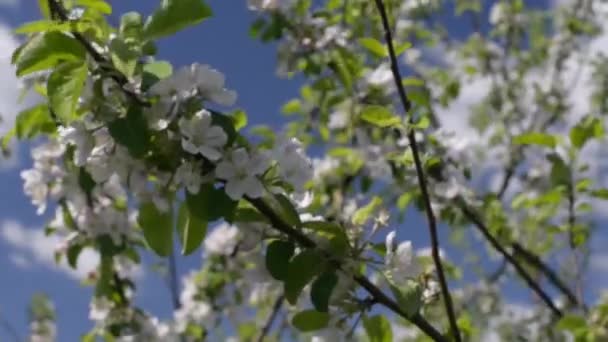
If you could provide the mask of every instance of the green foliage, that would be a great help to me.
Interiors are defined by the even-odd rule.
[[[69,62],[60,64],[51,74],[48,79],[47,86],[47,90],[50,107],[60,120],[65,123],[69,123],[77,117],[76,112],[78,105],[79,98],[84,88],[88,72],[86,64],[79,62]]]
[[[268,245],[265,257],[265,265],[271,276],[276,279],[282,281],[286,280],[288,276],[288,271],[291,259],[295,251],[295,245],[291,242],[279,240],[274,240]]]
[[[202,0],[162,0],[159,8],[155,10],[150,17],[146,20],[143,31],[143,39],[152,40],[171,35],[190,26],[196,25],[212,15],[211,8]]]
[[[178,214],[177,230],[182,247],[181,251],[183,255],[188,255],[195,251],[201,244],[206,234],[207,228],[207,213],[203,210],[196,210],[192,211],[188,201],[181,203]]]
[[[338,277],[336,273],[332,271],[333,272],[326,272],[322,274],[312,283],[310,295],[313,305],[317,311],[322,312],[327,312],[329,307],[329,302],[333,291],[338,282]]]
[[[81,44],[74,39],[60,32],[54,31],[49,31],[44,33],[35,35],[18,50],[16,52],[13,57],[13,62],[17,68],[17,76],[25,76],[34,72],[40,71],[55,67],[60,62],[83,62],[85,55],[85,51]]]
[[[143,158],[149,148],[150,137],[146,120],[143,116],[142,109],[138,106],[134,105],[129,108],[125,117],[116,119],[108,125],[110,134],[117,142],[126,147],[131,155],[136,158]]]
[[[366,122],[382,128],[398,126],[402,123],[401,119],[390,111],[389,109],[383,106],[373,105],[367,105],[362,111],[360,115],[361,119]]]
[[[298,313],[292,318],[292,325],[302,332],[309,332],[319,330],[324,328],[328,325],[330,317],[328,313],[323,312],[319,312],[315,310],[306,310]]]
[[[41,134],[48,134],[55,131],[55,124],[51,117],[47,105],[41,104],[25,110],[17,115],[15,122],[15,130],[16,136],[20,139],[30,139],[36,137]]]
[[[212,184],[202,184],[197,194],[186,193],[186,201],[192,213],[199,216],[199,219],[204,221],[213,222],[223,218],[230,221],[238,204],[238,203],[227,196],[223,188],[217,188]]]
[[[389,342],[393,341],[393,337],[391,325],[387,318],[382,315],[375,315],[370,317],[364,316],[363,319],[363,325],[370,342]]]
[[[359,43],[370,52],[377,57],[383,58],[388,56],[388,48],[382,43],[375,39],[373,38],[368,37],[364,38],[359,38]]]
[[[414,315],[419,312],[419,311],[422,306],[422,289],[419,283],[413,281],[409,281],[405,284],[396,284],[389,280],[391,290],[396,299],[399,304],[401,309],[405,312],[408,317],[412,317]]]
[[[319,251],[314,249],[307,249],[295,256],[290,262],[288,267],[287,276],[284,282],[285,297],[290,304],[295,305],[304,287],[311,282],[314,277],[323,271],[325,260]]]
[[[382,199],[378,197],[373,197],[371,201],[365,206],[358,209],[353,215],[352,222],[356,225],[361,225],[365,224],[380,207],[382,204]]]
[[[162,212],[151,202],[144,202],[139,206],[138,222],[143,231],[143,234],[147,244],[154,252],[161,256],[167,256],[171,254],[173,249],[173,222],[171,212]]]
[[[513,143],[523,145],[536,145],[549,147],[553,148],[557,145],[557,140],[554,136],[549,134],[543,133],[533,132],[535,133],[527,133],[516,136],[513,139]]]

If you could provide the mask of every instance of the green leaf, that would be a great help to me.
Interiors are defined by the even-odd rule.
[[[513,144],[526,145],[537,145],[549,147],[553,148],[556,146],[557,140],[553,135],[543,133],[534,132],[530,133],[526,133],[513,137]]]
[[[33,138],[43,133],[50,133],[54,132],[56,128],[55,124],[50,115],[47,105],[41,104],[25,110],[18,114],[15,120],[15,133],[18,139],[22,139],[26,138],[29,139]]]
[[[328,326],[330,315],[324,312],[320,312],[310,309],[312,310],[307,310],[297,313],[292,319],[292,325],[302,332],[309,332],[319,330],[324,328]]]
[[[603,189],[598,189],[591,191],[591,196],[602,199],[608,199],[608,189],[602,188]]]
[[[238,203],[227,196],[223,188],[215,188],[213,184],[207,184],[201,185],[199,192],[195,194],[186,193],[186,198],[190,211],[194,215],[198,215],[201,221],[212,222],[216,221],[222,218],[231,219]]]
[[[274,198],[277,204],[273,206],[281,215],[286,221],[288,223],[292,226],[298,228],[302,228],[302,223],[300,219],[299,214],[289,198],[282,194],[275,194]]]
[[[338,282],[338,277],[335,272],[326,272],[318,277],[312,284],[311,288],[310,297],[314,307],[317,311],[322,312],[327,312],[329,307],[329,302],[333,291]]]
[[[186,255],[190,254],[193,252],[200,246],[206,234],[207,228],[207,220],[202,216],[206,216],[199,213],[198,215],[192,214],[187,202],[183,202],[180,207],[178,214],[177,229],[182,247],[181,254]]]
[[[366,223],[371,217],[375,211],[379,208],[382,203],[382,199],[378,197],[373,197],[371,201],[365,206],[356,210],[353,216],[352,220],[353,224],[358,225],[362,225]]]
[[[96,11],[102,14],[108,14],[106,15],[112,14],[112,6],[105,1],[101,0],[76,0],[76,4],[82,6],[83,6]]]
[[[144,39],[151,40],[171,35],[187,27],[196,25],[212,15],[211,8],[202,0],[162,0],[160,6],[147,20],[144,26]]]
[[[419,311],[422,306],[422,290],[420,286],[417,282],[413,281],[408,281],[407,284],[399,286],[395,284],[389,278],[390,287],[392,292],[400,306],[401,309],[405,312],[408,317],[412,317],[414,315]]]
[[[18,50],[14,57],[14,63],[17,68],[17,76],[21,77],[37,71],[45,70],[53,67],[61,61],[83,61],[85,56],[85,51],[81,44],[73,38],[57,31],[50,31],[35,36]]]
[[[119,36],[128,41],[139,42],[143,33],[143,20],[141,14],[137,12],[127,12],[122,15],[120,21],[119,32]]]
[[[113,64],[116,69],[128,77],[132,77],[135,71],[138,62],[139,54],[138,48],[135,44],[130,44],[118,37],[115,37],[110,43],[110,56]]]
[[[362,110],[361,115],[361,119],[371,124],[375,125],[379,127],[385,127],[396,126],[401,123],[401,119],[397,116],[392,113],[389,109],[383,106],[377,105],[368,105]]]
[[[301,224],[305,228],[310,229],[315,231],[328,233],[332,235],[344,235],[345,233],[343,228],[337,223],[330,222],[324,221],[308,221]]]
[[[424,80],[418,78],[412,77],[402,78],[402,85],[406,87],[410,86],[415,87],[420,87],[424,86],[425,83]]]
[[[162,212],[151,202],[145,202],[140,205],[138,217],[138,223],[142,229],[144,237],[149,247],[156,253],[161,256],[168,256],[171,254],[173,246],[173,237],[172,216],[170,212]]]
[[[396,44],[395,51],[396,56],[398,56],[402,54],[404,52],[412,47],[412,44],[409,42],[404,42],[404,43],[397,45]]]
[[[77,264],[78,258],[84,246],[80,244],[72,244],[68,246],[66,253],[67,258],[69,266],[73,269],[77,269]]]
[[[386,46],[379,41],[373,38],[367,37],[365,38],[360,38],[359,41],[360,45],[361,45],[366,49],[377,57],[387,57],[388,55],[388,50]]]
[[[561,330],[565,330],[573,332],[577,331],[577,330],[586,328],[587,324],[585,319],[583,317],[569,314],[561,318],[557,323],[557,328]]]
[[[557,154],[553,153],[547,156],[547,158],[552,164],[551,172],[550,177],[553,184],[557,186],[562,185],[568,186],[571,181],[571,173],[570,169],[563,159]]]
[[[247,125],[248,120],[246,112],[242,110],[235,110],[230,117],[232,119],[234,126],[235,130],[239,131]]]
[[[363,324],[368,337],[370,342],[390,342],[393,340],[392,334],[392,330],[390,322],[382,315],[376,315],[371,317],[363,317]]]
[[[173,72],[172,66],[169,62],[165,61],[157,61],[145,64],[143,67],[142,82],[142,89],[145,90],[149,89],[152,85],[162,79],[169,77]]]
[[[323,271],[324,260],[319,251],[312,249],[308,249],[295,256],[289,264],[288,269],[287,276],[284,283],[285,297],[290,304],[295,305],[304,287],[318,274]]]
[[[131,106],[128,111],[126,116],[115,120],[109,124],[109,131],[111,136],[120,144],[126,147],[132,156],[136,158],[141,158],[146,154],[150,139],[147,123],[143,116],[141,107],[137,106]]]
[[[279,240],[275,240],[268,245],[265,257],[265,264],[267,269],[273,278],[282,281],[286,279],[288,275],[288,271],[291,257],[293,256],[295,249],[295,245],[291,242]]]
[[[31,21],[23,24],[13,31],[17,34],[29,34],[42,32],[47,31],[69,31],[70,27],[69,23],[59,23],[55,21],[51,20],[43,19],[44,20]]]
[[[79,62],[71,62],[62,64],[52,72],[47,81],[47,91],[49,99],[49,105],[60,120],[66,124],[76,118],[76,113],[79,99],[84,88],[88,72],[86,64]]]
[[[298,99],[293,99],[284,104],[282,108],[282,113],[287,114],[291,114],[298,113],[301,111],[302,105],[300,100]]]

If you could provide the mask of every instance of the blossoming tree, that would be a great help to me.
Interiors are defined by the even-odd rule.
[[[576,0],[548,8],[531,7],[522,0],[499,0],[489,6],[480,0],[325,0],[248,0],[248,7],[259,14],[249,33],[257,40],[278,42],[278,73],[283,77],[302,76],[301,94],[281,107],[293,119],[280,131],[262,125],[248,129],[245,111],[223,111],[239,101],[222,74],[210,66],[196,63],[175,71],[170,63],[155,58],[155,40],[193,25],[203,25],[213,10],[204,0],[163,0],[147,19],[137,12],[124,13],[117,28],[105,21],[112,7],[103,0],[38,0],[43,17],[16,30],[27,38],[12,56],[18,73],[44,101],[18,114],[15,128],[2,140],[5,150],[11,139],[45,138],[32,152],[33,168],[23,171],[24,189],[39,213],[56,210],[45,230],[64,239],[55,254],[74,267],[82,250],[94,249],[101,255],[99,267],[89,280],[95,290],[90,309],[93,330],[83,332],[83,340],[134,341],[264,340],[483,341],[494,338],[503,341],[608,341],[608,300],[588,292],[585,277],[601,201],[608,197],[597,156],[601,154],[607,109],[608,59],[591,46],[606,24],[608,6],[600,0]],[[181,246],[181,254],[203,253],[202,266],[171,287],[175,309],[173,319],[164,321],[132,303],[137,289],[129,271],[149,251],[166,259],[175,278],[174,244]],[[55,340],[52,305],[37,297],[31,311],[31,341]],[[527,313],[509,317],[507,289],[515,287],[528,290],[531,302]],[[416,250],[408,237],[414,229],[428,238],[430,248]],[[426,226],[407,228],[409,216],[422,214]],[[589,84],[577,85],[583,69]],[[463,258],[447,258],[460,248]],[[306,149],[322,156],[311,160]]]

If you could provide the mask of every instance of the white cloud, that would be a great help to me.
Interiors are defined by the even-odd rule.
[[[0,7],[4,6],[7,7],[18,7],[19,1],[20,0],[0,0]]]
[[[72,269],[65,260],[58,264],[55,261],[54,253],[56,248],[61,242],[61,238],[54,236],[46,236],[43,230],[26,228],[16,221],[4,221],[0,226],[0,237],[16,250],[9,256],[14,265],[22,269],[30,267],[37,264],[62,272],[76,279],[83,279],[92,271],[96,270],[99,263],[99,254],[95,251],[91,249],[87,249],[83,250],[78,259],[76,269]]]
[[[4,135],[13,127],[16,115],[27,106],[33,102],[32,98],[27,98],[23,103],[19,103],[19,99],[22,87],[22,82],[16,77],[14,68],[11,64],[11,56],[13,51],[19,46],[19,42],[15,36],[11,33],[11,28],[0,23],[0,119],[0,136]],[[13,168],[19,165],[17,150],[14,143],[12,156],[8,159],[0,156],[0,170]],[[0,6],[5,5],[16,4],[17,0],[14,1],[0,0]]]

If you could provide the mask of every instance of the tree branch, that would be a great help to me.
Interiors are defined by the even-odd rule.
[[[536,255],[527,249],[517,242],[512,243],[512,245],[514,252],[521,256],[525,261],[542,272],[552,284],[554,284],[568,299],[573,305],[578,306],[583,306],[584,304],[579,301],[577,297],[551,268],[547,265]]]
[[[257,339],[258,342],[263,342],[265,338],[270,331],[273,324],[283,304],[284,300],[284,296],[282,293],[276,300],[272,308],[272,310]]]
[[[408,316],[399,306],[396,302],[389,297],[368,279],[364,276],[360,275],[353,275],[353,279],[371,295],[374,301],[381,304],[403,318],[411,322],[435,341],[442,341],[447,342],[448,340],[439,332],[423,317],[418,313],[412,316]],[[267,217],[273,227],[291,238],[300,245],[307,248],[316,248],[316,243],[310,238],[300,231],[293,228],[274,212],[272,208],[262,199],[246,197],[246,200],[256,208],[261,213]],[[338,263],[336,266],[340,266]]]
[[[432,256],[440,285],[443,299],[450,326],[450,331],[456,342],[460,342],[461,338],[447,282],[441,261],[439,250],[439,242],[436,219],[433,212],[427,187],[414,130],[410,127],[407,134],[413,157],[418,181],[425,209],[431,241],[432,252]],[[387,14],[382,0],[374,0],[380,16],[384,30],[385,40],[388,48],[394,82],[398,92],[405,115],[409,115],[409,122],[413,124],[414,116],[410,113],[411,107],[411,103],[401,82],[402,77],[400,73]]]
[[[168,269],[169,267],[168,281],[172,302],[175,311],[181,307],[179,295],[179,290],[177,272],[177,264],[176,260],[175,253],[172,252],[169,256]]]
[[[93,59],[97,63],[99,67],[110,72],[108,76],[114,80],[121,88],[125,95],[138,104],[145,107],[150,107],[150,102],[141,98],[141,96],[128,88],[131,85],[129,79],[123,74],[116,71],[111,61],[107,59],[80,33],[74,30],[70,32],[76,40],[85,48],[87,52]],[[70,20],[66,10],[58,0],[48,0],[49,9],[51,13],[51,18],[56,18],[61,22],[69,22]]]
[[[497,251],[514,267],[517,272],[524,280],[527,284],[541,299],[551,310],[554,315],[561,318],[563,315],[560,309],[557,308],[548,294],[536,283],[532,277],[519,263],[498,241],[490,232],[488,228],[474,212],[465,205],[461,203],[459,205],[461,210],[465,215],[484,236]]]

